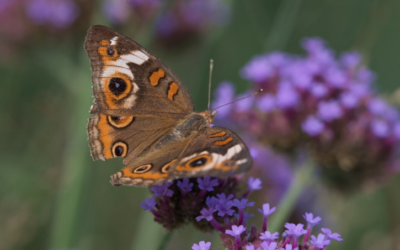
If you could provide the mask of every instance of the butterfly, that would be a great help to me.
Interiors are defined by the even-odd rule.
[[[94,103],[89,111],[93,116],[88,120],[87,130],[90,149],[93,160],[104,160],[116,157],[123,157],[124,168],[111,176],[111,185],[150,186],[167,182],[176,179],[206,176],[224,177],[230,174],[244,172],[252,166],[252,159],[244,142],[233,132],[225,127],[211,126],[217,111],[208,110],[198,113],[194,111],[194,105],[191,97],[186,88],[175,74],[157,58],[137,43],[125,36],[104,26],[96,25],[89,29],[84,45],[91,62]]]

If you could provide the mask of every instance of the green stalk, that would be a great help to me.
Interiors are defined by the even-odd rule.
[[[168,243],[172,236],[174,231],[170,231],[172,232],[167,232],[164,236],[162,240],[159,245],[158,250],[165,250],[168,244]]]
[[[88,116],[88,108],[91,104],[90,95],[90,87],[83,88],[80,83],[90,83],[90,77],[89,72],[86,74],[81,70],[86,68],[81,59],[77,65],[73,62],[56,56],[49,59],[54,62],[49,64],[49,68],[53,68],[53,71],[63,84],[72,92],[75,99],[73,103],[73,111],[71,115],[69,137],[63,160],[63,168],[56,203],[50,240],[50,249],[63,249],[73,247],[75,233],[77,226],[78,207],[80,202],[83,185],[87,173],[86,166],[89,158],[88,153],[85,129]],[[71,83],[71,77],[67,77],[67,75],[74,71],[74,79]],[[53,65],[59,65],[62,64],[61,70],[56,70]],[[57,64],[53,63],[57,60]]]
[[[264,47],[265,51],[269,51],[273,50],[282,49],[286,47],[288,41],[291,34],[297,18],[297,15],[301,6],[303,0],[282,0],[282,1],[268,37]]]
[[[283,224],[287,219],[292,211],[293,211],[297,201],[303,190],[309,185],[312,180],[312,176],[314,167],[312,160],[307,160],[302,166],[298,168],[294,175],[294,179],[288,191],[285,196],[277,207],[276,213],[272,216],[269,225],[268,223],[268,228],[270,232],[274,232],[279,231]]]
[[[152,213],[148,211],[140,211],[142,212],[138,215],[140,219],[136,226],[135,234],[134,234],[131,247],[132,250],[141,249],[148,249],[150,250],[155,249],[159,249],[162,244],[166,245],[165,240],[165,235],[160,244],[159,239],[163,237],[164,231],[161,225],[154,222],[154,217]],[[149,238],[151,240],[145,240]]]

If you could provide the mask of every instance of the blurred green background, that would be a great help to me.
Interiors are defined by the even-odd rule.
[[[400,77],[400,2],[395,0],[279,0],[225,1],[229,13],[222,24],[209,23],[205,26],[173,37],[161,36],[157,26],[159,16],[177,1],[169,1],[154,8],[131,8],[127,14],[110,3],[120,3],[124,1],[67,1],[67,14],[59,12],[53,20],[48,10],[56,0],[8,1],[2,0],[0,4],[0,74],[2,90],[0,94],[1,125],[0,214],[0,249],[91,249],[95,250],[155,249],[164,234],[163,229],[153,221],[150,213],[142,211],[139,203],[151,194],[146,188],[114,187],[109,184],[109,176],[122,168],[122,161],[118,159],[94,163],[90,157],[86,133],[86,122],[90,116],[88,111],[92,101],[90,65],[83,44],[87,29],[94,24],[107,25],[137,41],[158,57],[176,73],[187,86],[199,111],[206,109],[209,59],[214,58],[213,90],[223,79],[232,81],[240,92],[248,89],[248,84],[240,78],[239,69],[255,55],[276,50],[302,54],[299,44],[303,37],[320,36],[336,51],[358,50],[365,56],[367,65],[377,74],[377,86],[381,94],[391,95],[398,89]],[[342,196],[321,188],[315,201],[324,212],[322,225],[342,234],[344,241],[334,243],[327,249],[400,250],[400,178],[396,175],[377,189],[357,192]],[[190,249],[193,243],[202,240],[213,240],[213,249],[219,246],[217,235],[198,233],[191,225],[175,232],[167,249]],[[256,204],[260,206],[266,200],[258,200]],[[109,10],[115,10],[113,20]],[[115,16],[125,18],[116,22]],[[32,6],[35,1],[42,7]]]

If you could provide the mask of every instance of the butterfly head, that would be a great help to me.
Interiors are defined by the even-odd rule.
[[[208,110],[198,113],[204,117],[206,121],[208,126],[214,122],[215,116],[217,112],[216,110]]]

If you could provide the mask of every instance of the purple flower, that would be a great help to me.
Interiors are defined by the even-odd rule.
[[[225,104],[229,103],[233,101],[235,96],[235,91],[234,87],[232,83],[227,81],[223,81],[225,82],[221,82],[217,89],[215,90],[214,95],[214,100],[216,101],[213,101],[211,107],[214,109],[219,107]],[[228,105],[218,109],[218,116],[222,117],[226,117],[231,112],[232,106],[233,105]]]
[[[201,211],[201,216],[196,217],[196,220],[199,221],[203,219],[207,219],[205,220],[209,221],[213,220],[213,214],[216,210],[213,208],[208,208],[210,209],[203,208]]]
[[[177,185],[182,191],[189,192],[192,190],[193,184],[194,183],[190,183],[188,178],[186,178],[181,181],[177,181]]]
[[[250,191],[258,190],[262,188],[261,186],[262,182],[259,178],[250,177],[248,180],[247,185],[248,183],[248,187]]]
[[[217,178],[211,179],[211,177],[210,176],[206,176],[202,179],[203,178],[199,178],[197,179],[198,185],[198,187],[203,190],[212,191],[214,190],[213,186],[214,187],[219,185],[219,182]]]
[[[339,60],[345,67],[350,68],[355,68],[360,64],[362,59],[360,53],[356,52],[347,52],[342,54]]]
[[[356,95],[350,92],[344,92],[340,97],[340,102],[344,107],[349,108],[355,108],[358,104],[359,99],[358,98]]]
[[[314,116],[310,115],[302,124],[302,130],[306,133],[311,136],[316,136],[320,134],[324,129],[324,123]]]
[[[389,127],[387,123],[384,120],[376,119],[372,121],[371,125],[371,129],[374,134],[378,137],[380,138],[384,138],[384,137],[388,136],[389,132]]]
[[[141,202],[140,205],[141,206],[143,207],[143,210],[151,210],[155,207],[156,203],[155,199],[152,196],[151,198],[147,198],[146,197],[145,202]]]
[[[318,108],[318,117],[325,121],[329,122],[339,118],[342,116],[342,110],[337,101],[332,100],[330,101],[324,101],[319,103]]]
[[[248,206],[254,206],[255,202],[248,202],[248,199],[244,199],[238,200],[240,199],[237,199],[233,200],[233,206],[235,206],[239,209],[241,210]]]
[[[209,242],[205,243],[205,241],[201,241],[200,240],[199,245],[195,244],[192,246],[192,250],[209,250],[211,245],[211,242]]]
[[[77,18],[78,12],[78,7],[73,1],[69,0],[52,1],[48,0],[31,0],[26,7],[27,14],[32,20],[34,22],[40,25],[49,24],[55,27],[62,28],[69,26]]]
[[[326,237],[330,240],[344,241],[342,240],[344,239],[342,239],[340,234],[336,233],[332,233],[330,229],[328,228],[321,228],[321,230],[324,234],[325,232]]]
[[[324,248],[325,246],[330,244],[330,240],[325,240],[325,235],[323,234],[319,234],[318,237],[316,237],[313,235],[311,236],[312,240],[309,242],[315,246],[319,248]]]
[[[260,244],[263,249],[264,250],[275,250],[277,246],[277,242],[273,242],[267,243],[268,242],[263,242]]]
[[[318,53],[325,49],[325,41],[320,38],[316,37],[311,37],[313,38],[304,38],[301,43],[303,49],[310,53]]]
[[[382,114],[386,111],[388,107],[386,102],[383,100],[379,98],[375,98],[370,101],[368,107],[370,112],[373,114],[378,116]]]
[[[122,1],[108,0],[103,3],[103,10],[106,15],[112,23],[117,24],[121,24],[126,22],[131,14],[131,12],[127,3],[128,2]]]
[[[291,83],[284,82],[279,85],[279,88],[276,95],[276,100],[277,106],[284,109],[293,107],[298,104],[299,100],[299,97],[297,93],[294,88],[289,84]]]
[[[319,216],[314,218],[313,214],[311,213],[304,213],[306,214],[302,216],[306,219],[306,222],[307,220],[309,226],[312,227],[317,224],[318,224],[320,220],[321,222],[321,218]]]
[[[241,70],[241,74],[244,79],[249,80],[256,82],[262,82],[273,75],[273,68],[271,64],[270,63],[269,58],[264,55],[260,55],[252,58],[252,60]]]
[[[218,203],[218,199],[214,197],[207,197],[206,200],[206,204],[210,207],[215,207]]]
[[[226,230],[225,233],[230,235],[234,237],[239,236],[247,229],[242,225],[238,226],[234,225],[232,226],[232,230]]]
[[[152,187],[151,186],[151,190],[154,194],[154,196],[164,196],[172,197],[174,192],[171,190],[167,188],[173,184],[171,182],[167,182],[167,183],[160,185],[156,185]]]
[[[298,237],[306,233],[307,231],[308,230],[304,230],[304,225],[302,224],[298,224],[296,225],[292,223],[286,223],[285,226],[288,229],[285,232],[289,235],[291,235],[297,237]]]
[[[231,194],[227,196],[226,197],[225,193],[220,193],[222,194],[217,194],[218,199],[220,203],[225,203],[231,201],[234,197],[235,196]]]
[[[260,233],[261,235],[259,238],[262,240],[270,241],[274,241],[274,240],[278,239],[279,235],[279,233],[277,232],[271,234],[269,231],[264,232],[266,233]]]
[[[254,245],[247,245],[245,249],[248,250],[255,250]]]
[[[266,112],[270,112],[276,108],[276,102],[275,97],[271,94],[263,94],[257,101],[257,106],[261,111]]]
[[[328,88],[324,85],[320,83],[313,83],[311,87],[310,86],[310,91],[313,96],[317,98],[321,98],[325,96],[328,92]]]
[[[270,208],[270,207],[269,203],[265,203],[267,204],[263,204],[263,208],[262,210],[260,209],[257,210],[261,213],[262,213],[264,217],[266,217],[270,215],[274,212],[275,212],[276,208],[277,207]]]
[[[232,209],[230,208],[233,206],[233,202],[231,201],[227,201],[219,200],[218,204],[214,207],[216,208],[218,212],[218,216],[224,217],[222,216],[228,215],[230,216],[234,214],[235,211]]]
[[[290,244],[288,244],[284,247],[286,248],[281,248],[280,250],[297,250],[300,248],[296,247],[295,249],[292,248],[294,247]]]

